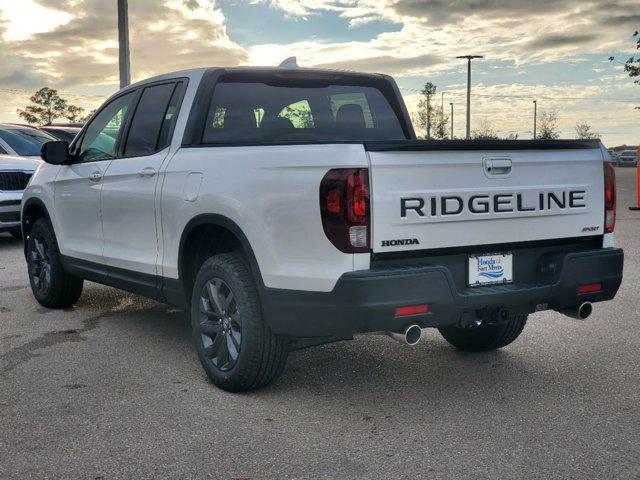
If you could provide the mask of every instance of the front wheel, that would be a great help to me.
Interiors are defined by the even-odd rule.
[[[455,326],[438,328],[441,334],[447,342],[459,349],[473,352],[494,350],[507,346],[517,339],[523,330],[526,324],[528,316],[521,313],[521,315],[513,315],[509,317],[508,321],[496,324],[482,324],[477,327],[461,327]]]
[[[61,264],[59,251],[52,227],[46,219],[41,218],[34,223],[28,237],[26,251],[28,271],[31,288],[35,298],[42,305],[49,308],[67,308],[76,303],[82,293],[83,285],[83,280],[73,276],[66,272]]]
[[[265,386],[276,380],[282,374],[288,354],[288,346],[286,339],[273,333],[263,318],[256,288],[250,273],[241,256],[234,254],[221,254],[210,258],[202,265],[195,281],[191,303],[191,314],[193,335],[200,361],[208,376],[217,387],[233,392],[240,392],[254,390]]]

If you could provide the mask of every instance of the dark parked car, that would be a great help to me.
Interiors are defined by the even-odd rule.
[[[0,124],[0,154],[18,156],[36,157],[40,159],[40,153],[41,147],[44,143],[57,140],[57,138],[45,132],[33,127],[13,124]]]
[[[621,152],[618,157],[617,162],[618,166],[623,167],[633,167],[637,166],[638,156],[638,150],[625,150]]]
[[[39,129],[55,137],[59,140],[63,140],[71,143],[72,141],[81,129],[82,125],[51,125],[39,127]]]

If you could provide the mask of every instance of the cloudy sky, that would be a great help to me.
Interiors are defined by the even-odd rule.
[[[621,62],[608,62],[609,55],[623,60],[636,53],[632,33],[640,28],[640,0],[129,0],[131,37],[131,61],[134,80],[177,69],[202,66],[273,65],[294,54],[302,66],[317,66],[389,73],[396,77],[410,109],[415,108],[416,92],[429,80],[437,85],[447,107],[453,101],[456,135],[464,134],[466,65],[454,56],[477,53],[486,57],[474,64],[473,127],[490,126],[502,136],[517,132],[522,139],[531,137],[534,98],[538,100],[539,111],[557,111],[563,137],[573,137],[575,123],[585,121],[601,134],[607,146],[639,143],[640,136],[640,87],[624,74]],[[117,0],[0,0],[0,121],[19,121],[14,111],[27,103],[29,93],[45,85],[58,89],[73,103],[92,109],[117,89]]]

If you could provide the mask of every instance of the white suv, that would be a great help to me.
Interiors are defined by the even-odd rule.
[[[69,147],[65,141],[44,144],[44,161],[26,191],[22,209],[26,256],[33,293],[42,306],[66,308],[79,298],[85,278],[189,309],[195,342],[203,367],[215,384],[230,391],[250,390],[267,384],[281,375],[289,350],[350,338],[359,333],[383,332],[412,345],[419,341],[422,328],[436,327],[453,346],[470,351],[498,349],[516,340],[531,313],[551,308],[581,319],[591,314],[591,302],[609,300],[616,294],[622,278],[623,252],[613,247],[615,219],[615,174],[607,152],[598,141],[417,141],[396,84],[389,76],[302,69],[217,68],[185,71],[149,79],[119,91],[98,110]]]

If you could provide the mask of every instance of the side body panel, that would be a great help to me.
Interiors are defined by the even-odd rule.
[[[36,201],[48,208],[48,213],[56,234],[60,230],[60,225],[57,218],[54,206],[54,183],[59,171],[62,167],[60,166],[42,163],[36,170],[22,195],[21,216],[24,209],[25,205],[31,201]]]
[[[367,167],[367,157],[362,145],[354,144],[337,145],[302,145],[181,148],[170,161],[164,175],[161,202],[164,253],[162,261],[163,277],[178,278],[178,253],[182,233],[189,220],[201,214],[216,214],[226,217],[238,225],[246,236],[253,250],[266,287],[316,291],[331,291],[341,275],[354,269],[354,255],[342,253],[333,246],[324,233],[319,212],[319,186],[324,175],[332,168]],[[198,196],[193,195],[193,174],[203,175]],[[365,259],[357,259],[358,268],[368,268],[368,254],[361,254]]]
[[[55,182],[53,202],[44,204],[50,207],[49,214],[56,218],[54,226],[60,250],[63,255],[93,262],[103,263],[103,235],[100,208],[102,185],[102,177],[112,160],[99,161],[61,166]],[[97,180],[92,180],[92,175],[96,176]]]
[[[158,181],[158,173],[168,153],[168,148],[152,155],[141,157],[116,159],[110,165],[103,178],[101,208],[104,236],[104,261],[107,266],[133,270],[140,273],[156,275],[156,268],[158,257],[158,238],[156,224],[155,200]]]

